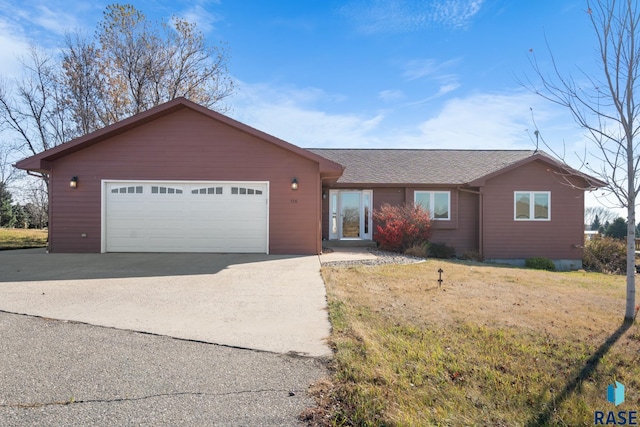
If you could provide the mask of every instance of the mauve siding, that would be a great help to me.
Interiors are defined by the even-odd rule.
[[[544,257],[552,259],[577,260],[582,259],[582,251],[578,246],[583,244],[584,195],[583,191],[562,183],[562,177],[557,175],[545,165],[536,161],[527,164],[489,180],[483,189],[484,197],[484,257],[488,259],[524,259],[532,257]],[[514,221],[514,195],[515,191],[551,191],[550,221]]]
[[[373,205],[374,209],[379,209],[383,204],[387,203],[391,205],[400,205],[405,203],[406,199],[405,188],[399,187],[392,187],[390,188],[382,187],[380,188],[373,188]]]
[[[320,181],[318,164],[286,150],[191,110],[185,109],[160,118],[53,162],[51,176],[51,250],[55,252],[99,252],[101,248],[101,179],[126,180],[180,180],[269,181],[269,252],[275,254],[314,254],[320,251]],[[78,189],[69,189],[69,181],[72,176],[79,176]],[[296,176],[300,184],[297,192],[290,189],[290,182]]]
[[[444,243],[454,248],[457,255],[461,255],[469,251],[478,250],[478,233],[479,195],[467,192],[456,190],[451,190],[451,221],[432,220],[432,232],[431,242]]]

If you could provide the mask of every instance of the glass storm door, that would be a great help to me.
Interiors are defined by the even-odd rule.
[[[361,239],[372,240],[372,235],[371,231],[372,227],[371,213],[372,190],[330,190],[330,216],[329,221],[330,239]]]

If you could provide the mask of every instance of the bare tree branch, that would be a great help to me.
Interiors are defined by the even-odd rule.
[[[544,73],[534,53],[530,56],[530,63],[537,80],[534,84],[529,78],[522,85],[545,99],[568,109],[576,122],[583,129],[591,143],[592,150],[586,150],[581,160],[584,170],[605,182],[608,190],[619,202],[619,206],[627,208],[627,301],[624,319],[631,320],[635,313],[635,206],[637,197],[640,192],[640,147],[634,142],[640,131],[640,104],[634,95],[640,75],[640,39],[640,17],[638,2],[631,0],[597,0],[587,2],[586,14],[592,26],[597,42],[598,61],[600,65],[600,75],[588,75],[579,69],[582,80],[578,81],[563,73],[548,43],[547,48],[551,61],[551,73]],[[593,163],[589,162],[588,157],[595,159]],[[536,126],[536,138],[540,134]]]

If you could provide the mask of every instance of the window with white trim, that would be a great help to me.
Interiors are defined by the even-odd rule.
[[[551,197],[549,191],[514,191],[514,219],[517,221],[550,221],[550,203]]]
[[[414,203],[417,205],[421,205],[425,210],[429,211],[432,219],[437,220],[450,220],[451,216],[451,207],[450,203],[451,199],[449,191],[414,191]]]

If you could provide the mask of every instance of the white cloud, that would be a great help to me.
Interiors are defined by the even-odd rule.
[[[335,113],[338,96],[326,93],[316,88],[308,89],[273,87],[263,84],[242,83],[240,92],[232,101],[234,118],[263,131],[302,147],[383,148],[519,149],[535,149],[531,107],[534,107],[536,121],[541,131],[550,136],[546,139],[558,153],[563,153],[563,142],[580,140],[580,131],[574,126],[569,117],[561,114],[557,108],[531,93],[523,91],[495,94],[480,93],[448,100],[440,107],[420,117],[418,111],[426,111],[426,106],[406,106],[393,110],[353,113]],[[398,91],[383,91],[385,95],[378,95],[385,100],[402,94]],[[395,121],[395,117],[401,117],[400,122]],[[540,149],[551,151],[541,145]]]
[[[25,0],[19,3],[0,0],[0,74],[6,77],[15,78],[21,74],[22,66],[17,58],[27,56],[30,45],[34,44],[46,50],[56,49],[61,46],[62,37],[66,31],[83,30],[83,22],[89,15],[100,12],[96,5],[91,3],[74,2],[72,7],[68,1],[56,0]]]
[[[378,93],[378,98],[386,102],[395,102],[403,100],[407,97],[406,96],[403,91],[397,90],[383,90]]]
[[[20,28],[0,18],[0,75],[9,78],[16,78],[21,74],[22,66],[18,59],[19,56],[26,54],[29,48],[29,42],[22,32]]]
[[[437,115],[422,122],[419,126],[420,133],[416,140],[420,139],[426,148],[447,147],[454,148],[491,149],[533,148],[526,130],[531,127],[531,105],[538,102],[534,95],[521,93],[513,95],[491,94],[478,94],[463,98],[455,98],[447,102]]]
[[[376,0],[372,1],[358,0],[353,0],[339,10],[342,14],[355,22],[358,30],[364,33],[393,32],[412,32],[439,26],[456,29],[466,28],[471,20],[480,10],[484,0]]]
[[[263,84],[240,83],[241,90],[232,100],[234,108],[231,114],[237,120],[301,147],[364,147],[379,144],[376,132],[384,118],[383,114],[364,115],[329,113],[318,108],[319,104],[327,103],[334,104],[339,103],[343,96],[328,94],[316,88],[301,89],[297,88],[270,87]]]
[[[568,113],[563,109],[546,101],[534,94],[519,89],[509,93],[480,93],[448,100],[437,113],[417,124],[417,132],[400,139],[406,147],[435,148],[481,149],[536,149],[534,120],[540,131],[545,137],[546,146],[540,141],[538,148],[551,154],[561,156],[571,166],[579,169],[580,163],[575,153],[576,143],[584,144],[584,138]]]
[[[28,14],[23,16],[35,25],[48,32],[51,32],[58,35],[64,35],[66,32],[81,26],[75,16],[66,12],[67,8],[61,7],[56,9],[51,7],[48,5],[40,5],[35,8],[28,11]]]
[[[411,81],[425,78],[434,81],[438,86],[438,91],[425,99],[412,103],[413,105],[423,103],[434,99],[456,90],[461,86],[458,75],[447,70],[461,63],[461,57],[443,62],[439,62],[434,59],[428,59],[413,59],[404,64],[405,71],[403,72],[403,76],[407,81]]]
[[[191,23],[195,23],[200,30],[205,33],[213,31],[216,23],[222,20],[221,16],[210,11],[210,8],[207,8],[207,1],[201,2],[190,5],[190,7],[179,14],[181,18]]]
[[[404,67],[403,77],[409,81],[419,79],[424,77],[437,78],[441,79],[446,78],[458,78],[454,75],[449,73],[447,70],[460,64],[462,60],[461,58],[457,58],[442,62],[438,62],[437,60],[430,58],[425,59],[414,59],[407,61]]]
[[[443,1],[438,1],[434,2],[434,20],[454,28],[461,28],[467,26],[469,22],[480,10],[484,0],[447,0]]]

